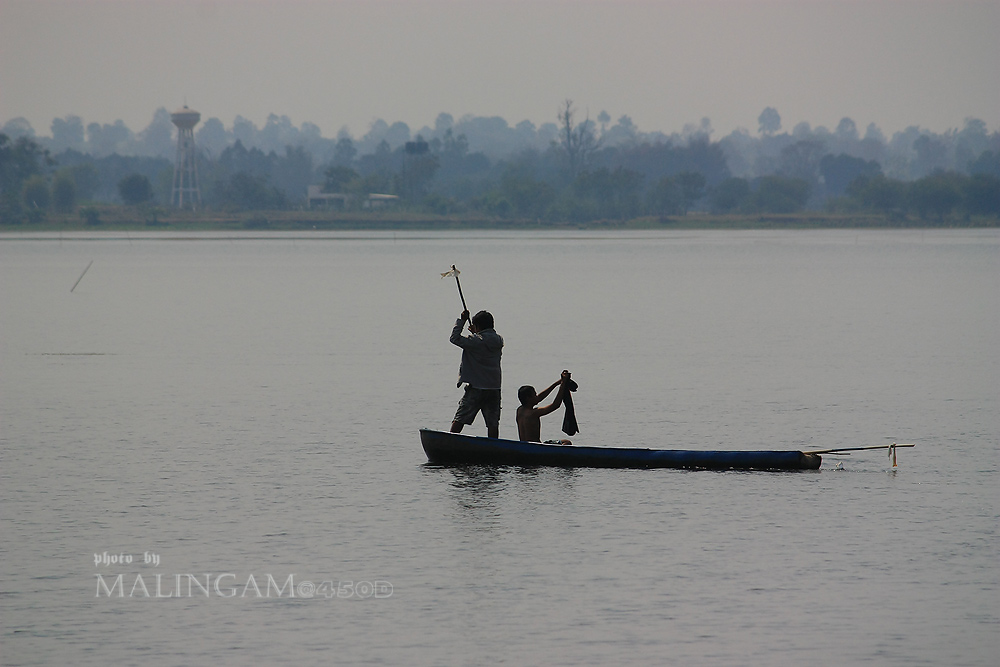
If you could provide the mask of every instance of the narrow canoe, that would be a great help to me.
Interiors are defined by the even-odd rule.
[[[795,451],[721,451],[657,450],[642,448],[584,447],[534,443],[466,435],[428,429],[420,429],[421,443],[430,463],[445,465],[496,465],[618,468],[667,468],[721,470],[815,470],[821,466],[822,456]]]

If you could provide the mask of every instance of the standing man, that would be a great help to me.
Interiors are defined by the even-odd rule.
[[[470,313],[466,309],[456,322],[449,341],[463,349],[458,384],[467,383],[465,393],[461,399],[451,427],[451,432],[460,433],[466,424],[472,424],[477,414],[482,411],[489,437],[494,438],[499,437],[501,378],[500,364],[503,344],[503,338],[495,332],[493,315],[486,311],[480,311],[472,318],[469,328],[471,336],[463,336],[462,331]]]

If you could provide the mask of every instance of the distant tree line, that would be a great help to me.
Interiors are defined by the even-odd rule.
[[[400,207],[446,215],[472,213],[545,222],[682,216],[693,210],[720,213],[792,213],[806,208],[874,212],[895,220],[913,216],[928,221],[943,221],[953,215],[1000,216],[1000,132],[989,133],[983,121],[968,119],[963,129],[936,135],[912,126],[888,139],[872,124],[861,135],[853,121],[845,117],[833,131],[800,123],[790,133],[781,131],[781,116],[771,107],[760,114],[756,135],[740,129],[714,142],[708,118],[671,135],[641,132],[626,115],[613,124],[605,111],[592,120],[567,99],[556,111],[553,122],[538,127],[526,120],[512,127],[500,118],[438,116],[434,124],[413,134],[407,124],[376,121],[359,140],[343,128],[335,139],[322,137],[318,127],[307,122],[296,128],[287,117],[272,115],[261,129],[239,116],[228,130],[217,118],[208,118],[195,133],[204,206],[229,210],[266,210],[304,208],[309,185],[340,195],[343,207],[364,206],[370,193],[398,195]],[[166,109],[158,109],[148,127],[135,134],[122,123],[85,125],[76,115],[53,120],[50,137],[38,137],[24,118],[7,121],[0,136],[0,223],[42,220],[48,210],[68,212],[103,201],[135,205],[170,202],[175,134]]]

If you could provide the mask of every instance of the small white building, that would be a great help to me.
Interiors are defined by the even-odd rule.
[[[307,209],[329,209],[344,210],[355,195],[343,193],[323,193],[321,185],[307,185]],[[381,208],[391,204],[398,200],[399,196],[387,194],[370,193],[361,203],[362,208]]]
[[[326,193],[322,192],[322,186],[318,185],[308,185],[307,190],[307,208],[311,209],[318,208],[333,208],[341,210],[345,208],[349,195],[342,193]]]
[[[370,193],[367,198],[367,201],[363,203],[363,207],[370,208],[381,208],[393,204],[400,198],[396,195],[384,194]]]

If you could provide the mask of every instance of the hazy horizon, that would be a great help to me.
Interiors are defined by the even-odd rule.
[[[121,118],[133,130],[147,126],[159,106],[172,110],[185,104],[229,124],[239,114],[261,127],[271,113],[288,116],[294,124],[315,123],[328,138],[344,128],[359,137],[375,119],[404,122],[414,129],[433,124],[437,114],[501,116],[512,125],[526,119],[537,125],[554,121],[562,100],[571,98],[583,114],[628,115],[642,131],[676,132],[709,117],[716,139],[742,127],[756,134],[758,114],[767,106],[779,110],[784,131],[802,122],[834,128],[842,117],[850,117],[862,128],[873,122],[888,135],[913,125],[936,132],[962,127],[966,117],[981,118],[992,131],[1000,127],[1000,89],[994,72],[1000,59],[1000,3],[899,0],[799,0],[555,1],[527,2],[420,0],[308,2],[241,1],[0,0],[0,123],[24,116],[39,135],[48,135],[52,120],[74,113],[89,122],[110,123]]]

